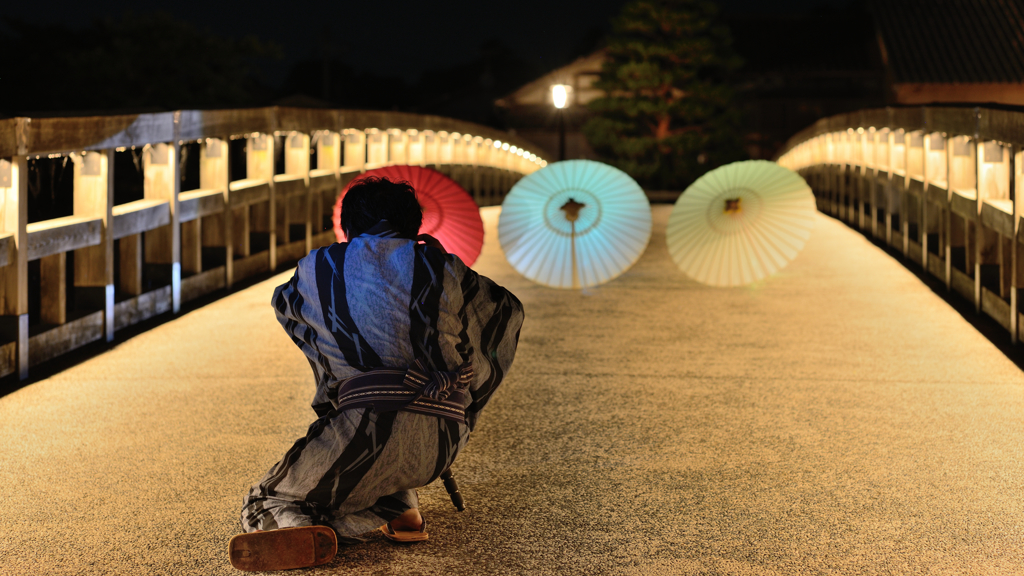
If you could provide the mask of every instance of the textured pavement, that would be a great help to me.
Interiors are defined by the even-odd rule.
[[[581,292],[546,289],[519,277],[504,260],[495,239],[496,210],[486,210],[488,242],[476,269],[514,291],[526,305],[527,318],[514,368],[454,468],[470,510],[457,514],[439,483],[420,490],[431,541],[402,547],[373,535],[370,542],[343,549],[331,564],[295,574],[624,574],[792,575],[843,574],[1020,574],[1024,569],[1024,375],[997,348],[898,262],[839,222],[821,215],[807,248],[783,272],[750,288],[718,289],[698,285],[673,268],[663,241],[669,206],[656,206],[654,236],[639,264],[610,284]],[[269,303],[271,291],[289,275],[282,274],[126,340],[112,350],[0,399],[0,574],[238,574],[227,564],[226,542],[236,532],[242,497],[312,421],[309,365],[277,325]]]

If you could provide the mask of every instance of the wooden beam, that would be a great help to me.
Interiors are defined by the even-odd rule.
[[[279,197],[276,202],[276,220],[275,224],[276,238],[280,239],[282,244],[288,244],[290,241],[290,233],[291,207],[290,198],[286,197]]]
[[[113,211],[113,236],[115,240],[128,236],[154,230],[170,224],[170,204],[169,200],[153,199],[143,199],[136,201],[114,206]]]
[[[62,152],[87,150],[98,151],[129,146],[143,146],[149,143],[171,141],[173,133],[173,124],[175,112],[160,112],[158,113],[121,115],[70,117],[32,118],[28,124],[27,145],[26,154],[42,154],[50,152]]]
[[[300,195],[304,195],[308,189],[307,176],[298,174],[283,174],[274,176],[275,196],[280,199]]]
[[[270,186],[267,182],[257,180],[248,179],[236,181],[231,183],[230,188],[231,192],[229,206],[234,207],[245,206],[269,201],[270,195]]]
[[[950,171],[952,151],[952,143],[950,139],[945,139],[944,151],[946,156],[945,160],[946,202],[942,210],[944,218],[941,237],[942,235],[945,255],[945,282],[947,291],[952,289],[951,240],[952,214],[950,198],[951,194],[950,177]]]
[[[343,123],[356,133],[374,127],[385,129],[395,127],[416,129],[421,133],[445,130],[497,140],[530,150],[543,158],[547,153],[533,145],[503,131],[466,121],[427,115],[388,111],[330,110],[314,110],[279,107],[203,111],[191,110],[142,114],[64,118],[23,118],[0,121],[0,158],[20,154],[39,154],[87,150],[101,150],[125,146],[133,146],[253,133],[272,133],[276,130],[292,130],[307,133],[320,130],[333,130]],[[10,136],[22,122],[25,126],[23,138]],[[489,161],[497,166],[500,159],[494,158]],[[1011,122],[1010,130],[1017,125]]]
[[[272,134],[256,134],[249,137],[246,148],[247,178],[261,180],[268,184],[268,197],[265,205],[259,204],[253,206],[252,213],[253,220],[249,223],[253,230],[260,231],[265,231],[269,233],[269,265],[270,271],[276,269],[276,247],[278,240],[276,226],[276,202],[274,178],[275,139]]]
[[[4,174],[5,187],[0,187],[0,199],[4,205],[0,217],[0,225],[5,236],[12,240],[10,263],[2,268],[2,292],[0,300],[3,315],[17,317],[17,360],[19,379],[28,379],[29,359],[28,273],[28,161],[26,156],[18,154],[9,161],[0,159],[0,169]]]
[[[1011,343],[1016,344],[1019,339],[1019,310],[1018,293],[1021,286],[1021,269],[1020,255],[1021,249],[1019,225],[1021,214],[1018,204],[1018,193],[1017,188],[1020,183],[1020,178],[1018,173],[1022,168],[1017,145],[1010,145],[1008,152],[1010,165],[1008,170],[1009,176],[1009,195],[1011,203],[1012,232],[1010,246],[1010,307]]]
[[[999,296],[1004,299],[1009,298],[1011,276],[1010,253],[1013,246],[1013,237],[1008,240],[1004,237],[1000,235],[998,238],[998,254],[1000,277],[999,281],[1000,289]]]
[[[920,218],[919,231],[921,247],[921,260],[923,269],[927,272],[928,268],[928,236],[931,231],[931,221],[934,215],[928,210],[929,202],[928,192],[929,186],[928,172],[927,135],[922,134],[922,164],[921,162],[922,190],[920,196]]]
[[[225,221],[226,211],[204,217],[200,219],[203,223],[200,228],[201,232],[201,245],[204,247],[226,247]]]
[[[142,284],[143,258],[141,234],[134,234],[119,239],[120,259],[119,263],[120,281],[120,290],[126,294],[134,296],[140,295],[143,291]]]
[[[2,224],[0,224],[0,268],[4,267],[15,261],[16,257],[14,245],[15,243],[15,235],[12,233],[8,233],[2,232]],[[0,196],[1,198],[4,192],[0,189]],[[0,290],[2,290],[2,286],[0,286]]]
[[[981,267],[984,263],[986,243],[984,228],[981,224],[981,216],[984,192],[981,185],[982,181],[983,157],[983,146],[979,141],[976,133],[970,141],[973,154],[975,198],[975,218],[973,250],[974,293],[975,297],[976,313],[981,313],[982,305]]]
[[[182,223],[181,228],[182,256],[182,272],[189,274],[196,274],[202,271],[202,219],[197,219]]]
[[[249,206],[244,206],[241,208],[233,211],[235,214],[235,224],[233,230],[234,236],[232,240],[237,251],[241,257],[250,257],[250,223],[251,219]]]
[[[103,239],[103,218],[84,216],[70,216],[33,223],[26,226],[27,238],[26,250],[28,260],[36,260],[59,253],[91,247],[101,246]]]
[[[340,133],[330,131],[320,131],[316,140],[317,152],[317,167],[310,167],[312,172],[316,172],[336,174],[341,166],[341,156],[343,144]]]
[[[170,213],[170,204],[174,202],[174,167],[176,163],[173,146],[162,143],[147,146],[143,154],[143,164],[145,176],[145,200],[152,202],[165,202],[168,206],[167,221],[165,225],[145,230],[145,263],[172,264],[176,261],[181,261],[175,259],[177,232],[171,224]]]
[[[179,193],[179,221],[183,223],[208,216],[218,215],[223,212],[225,204],[225,193],[222,189],[214,190],[204,190],[200,189]]]
[[[358,172],[363,170],[366,164],[366,133],[361,129],[348,129],[344,131],[344,153],[342,171],[351,172]]]
[[[322,193],[328,191],[336,191],[338,188],[338,179],[335,171],[313,170],[310,175],[310,187],[312,192],[317,193]]]
[[[291,176],[299,176],[307,179],[310,169],[310,135],[297,131],[292,131],[285,136],[284,147],[284,174]]]
[[[170,219],[165,226],[145,232],[145,262],[171,264],[171,299],[173,312],[177,314],[181,306],[181,229],[178,219],[178,194],[181,188],[181,180],[179,176],[181,148],[178,138],[174,138],[170,143],[158,142],[146,147],[142,154],[142,167],[145,179],[145,200],[166,201]],[[180,120],[180,112],[175,112],[175,131]]]
[[[285,138],[284,158],[285,162],[285,174],[274,175],[275,188],[274,193],[279,200],[278,207],[279,208],[277,234],[284,246],[290,243],[290,226],[294,223],[303,223],[305,227],[305,244],[308,248],[311,244],[311,227],[307,209],[312,195],[310,181],[310,136],[298,132],[291,132]]]
[[[73,155],[74,165],[74,215],[79,217],[98,218],[102,221],[103,231],[100,244],[75,250],[74,286],[102,288],[104,292],[104,332],[108,342],[114,339],[114,282],[113,274],[114,270],[112,226],[113,222],[113,184],[114,150],[110,148],[99,152],[87,152],[83,155]]]
[[[234,269],[233,262],[235,247],[232,230],[234,225],[233,212],[230,208],[234,193],[231,188],[228,143],[220,138],[207,138],[202,142],[200,158],[200,185],[202,189],[223,190],[223,195],[219,218],[209,213],[207,226],[202,227],[203,244],[211,246],[225,246],[225,286],[230,289],[234,278]]]
[[[40,319],[45,323],[61,325],[67,323],[66,296],[66,252],[60,252],[53,255],[47,256],[40,259],[40,284],[41,288],[40,299],[41,306],[40,311]]]

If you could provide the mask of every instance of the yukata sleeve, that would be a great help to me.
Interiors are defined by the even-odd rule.
[[[512,293],[489,279],[465,267],[461,284],[464,298],[464,310],[462,316],[464,330],[472,347],[471,355],[475,377],[470,387],[471,401],[466,411],[466,420],[472,430],[475,426],[479,414],[503,380],[511,367],[517,347],[520,331],[525,317],[522,304]]]
[[[315,309],[316,297],[316,289],[315,268],[311,265],[319,251],[318,249],[300,261],[293,276],[285,283],[276,288],[271,301],[278,321],[287,334],[308,360],[314,375],[317,390],[313,403],[313,408],[318,414],[331,408],[329,400],[329,385],[336,380],[332,373],[331,364],[326,354],[325,346],[330,346],[328,342],[321,338],[317,329],[322,322],[322,315]]]

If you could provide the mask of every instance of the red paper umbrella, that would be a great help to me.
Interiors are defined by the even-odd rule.
[[[416,166],[399,165],[370,170],[347,185],[339,195],[334,208],[333,217],[334,230],[340,243],[346,240],[341,224],[341,214],[342,200],[350,188],[361,179],[370,176],[384,177],[392,181],[406,181],[413,187],[423,212],[423,217],[420,232],[436,237],[449,252],[458,256],[466,265],[471,266],[479,255],[483,244],[484,228],[478,207],[470,194],[450,178],[433,169]]]

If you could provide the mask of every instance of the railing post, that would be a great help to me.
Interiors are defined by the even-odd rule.
[[[844,221],[848,221],[848,214],[847,205],[845,204],[847,192],[847,165],[844,160],[844,163],[839,164],[837,169],[838,177],[838,192],[839,196],[838,205],[838,210],[839,218]]]
[[[922,175],[922,189],[920,213],[919,238],[921,242],[921,247],[922,265],[925,272],[930,273],[929,251],[928,247],[930,224],[928,206],[930,201],[928,159],[929,143],[930,136],[926,127],[922,127],[921,132],[922,143],[921,141],[922,155],[921,169]]]
[[[952,239],[952,215],[951,204],[952,188],[950,180],[950,173],[952,162],[952,153],[953,139],[947,137],[944,141],[944,150],[946,157],[945,167],[946,171],[946,204],[943,209],[944,219],[944,227],[943,234],[945,257],[945,282],[947,291],[951,289],[952,276],[951,259]]]
[[[892,247],[893,239],[893,206],[901,203],[904,195],[900,193],[900,203],[895,202],[893,197],[897,194],[896,190],[893,186],[894,172],[896,171],[895,162],[893,162],[894,151],[896,147],[896,134],[892,127],[892,109],[887,109],[887,115],[889,119],[886,132],[886,166],[887,170],[886,183],[886,244]],[[903,217],[902,210],[899,210],[900,220]],[[903,250],[903,254],[906,255],[906,250]]]
[[[265,181],[269,187],[268,200],[264,208],[261,203],[245,208],[242,223],[245,232],[255,231],[268,233],[269,237],[269,271],[275,271],[277,262],[276,253],[277,236],[276,203],[274,180],[275,139],[272,134],[257,134],[248,139],[246,154],[247,170],[247,178]],[[258,215],[254,222],[250,221],[250,212],[254,212]],[[247,248],[244,253],[247,257],[249,253]]]
[[[303,177],[305,193],[300,199],[304,208],[305,242],[305,250],[307,254],[312,248],[312,242],[310,209],[312,202],[312,196],[310,190],[310,135],[298,132],[290,132],[285,138],[284,161],[285,174],[293,176],[298,175]],[[285,212],[282,216],[283,226],[278,234],[283,236],[283,244],[291,243],[290,228],[293,218],[292,204],[295,198],[289,197],[283,199],[282,206]]]
[[[200,273],[202,269],[202,217],[197,217],[189,221],[181,223],[181,272],[192,275]]]
[[[170,170],[171,183],[169,203],[170,216],[172,259],[172,313],[179,314],[181,306],[181,230],[180,221],[179,198],[181,191],[181,147],[183,142],[179,139],[180,131],[180,110],[174,114],[174,140],[171,147],[173,155]],[[201,255],[198,262],[201,270]]]
[[[217,138],[208,138],[201,144],[200,155],[200,188],[205,189],[220,190],[223,195],[223,210],[220,216],[212,220],[213,226],[200,226],[200,245],[217,246],[225,246],[225,287],[230,289],[233,283],[233,257],[234,247],[232,231],[233,227],[233,211],[231,207],[229,155],[228,141]]]
[[[312,215],[312,223],[315,227],[313,235],[317,240],[317,244],[309,249],[320,247],[320,237],[324,231],[323,219],[324,219],[326,205],[333,206],[330,202],[335,199],[340,192],[340,185],[343,150],[345,146],[345,134],[331,130],[322,132],[316,142],[317,150],[317,170],[329,170],[333,172],[333,187],[329,190],[318,187],[316,191],[311,197],[313,204],[310,208]],[[325,202],[325,195],[330,199]]]
[[[125,293],[134,296],[142,295],[142,270],[143,266],[142,239],[141,234],[132,234],[118,240],[120,251],[120,260],[118,264],[120,271],[120,289]]]
[[[168,225],[145,232],[145,262],[170,266],[172,309],[176,314],[180,309],[181,248],[179,213],[177,206],[180,183],[178,173],[180,146],[176,140],[170,144],[160,143],[147,146],[143,155],[144,177],[144,194],[147,199],[167,201],[170,212],[170,220]]]
[[[305,246],[304,255],[309,253],[313,248],[313,219],[314,198],[310,183],[310,172],[312,168],[310,165],[310,152],[311,142],[309,134],[301,134],[304,141],[303,151],[305,162],[302,168],[302,172],[304,179],[306,193],[304,198]]]
[[[1011,340],[1014,345],[1019,341],[1019,312],[1018,291],[1021,285],[1019,267],[1019,254],[1021,246],[1019,235],[1019,225],[1021,214],[1018,204],[1017,184],[1017,175],[1019,164],[1016,145],[1009,145],[1009,195],[1011,203],[1012,232],[1010,254],[1010,314]]]
[[[358,170],[363,171],[366,163],[367,153],[366,133],[355,129],[343,130],[342,137],[344,140],[344,162],[343,167],[348,171]]]
[[[112,229],[114,149],[108,149],[98,152],[89,152],[77,157],[74,167],[74,215],[96,217],[102,219],[101,244],[75,250],[75,286],[101,290],[104,312],[104,326],[106,342],[114,341],[114,269]]]
[[[833,158],[829,165],[829,174],[831,213],[833,217],[839,218],[840,196],[840,164],[836,163],[837,159]]]
[[[980,136],[980,109],[975,107],[975,129],[973,137],[970,139],[973,145],[974,182],[975,186],[975,217],[973,254],[974,258],[974,288],[976,312],[980,314],[982,307],[981,270],[983,256],[982,252],[984,241],[984,234],[981,217],[983,203],[982,198],[983,162],[984,147],[981,143]]]
[[[870,223],[868,235],[875,242],[878,238],[878,214],[880,209],[879,194],[878,189],[882,187],[879,184],[877,164],[874,157],[877,153],[877,146],[878,136],[877,131],[873,133],[866,131],[865,136],[871,139],[866,142],[871,142],[873,147],[872,156],[865,154],[865,168],[867,176],[865,180],[867,187],[868,201],[870,205],[870,212],[867,214],[870,219]],[[869,159],[873,166],[868,166]]]
[[[860,151],[860,162],[856,166],[857,179],[856,183],[857,205],[857,214],[858,212],[857,225],[863,234],[865,230],[864,219],[865,208],[864,195],[864,184],[866,180],[864,176],[867,170],[864,159],[865,133],[861,127],[858,127],[857,134],[857,146]]]
[[[45,256],[40,259],[40,317],[43,322],[60,325],[67,323],[66,302],[66,252],[61,252],[49,256]]]
[[[902,165],[904,173],[902,179],[903,179],[900,208],[901,212],[900,216],[901,232],[903,239],[903,254],[905,258],[909,255],[910,250],[909,241],[909,221],[911,200],[910,189],[910,149],[909,134],[905,128],[902,129],[903,151]],[[919,221],[918,226],[922,226]]]
[[[3,201],[2,220],[0,224],[4,233],[13,234],[13,247],[8,265],[3,268],[3,314],[14,317],[16,322],[16,369],[21,380],[27,379],[29,374],[29,359],[28,272],[27,226],[28,222],[28,158],[20,151],[10,161],[0,160],[0,193]]]

